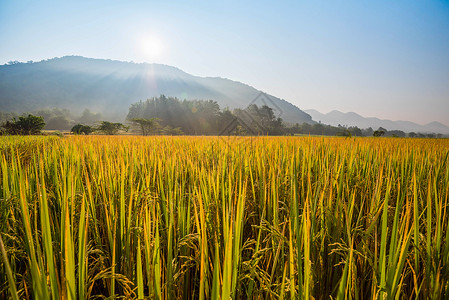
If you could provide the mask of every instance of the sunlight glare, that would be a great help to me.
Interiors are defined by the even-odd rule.
[[[149,35],[142,37],[140,40],[140,49],[144,58],[147,60],[153,61],[159,59],[160,59],[163,54],[165,49],[164,44],[160,38],[154,35]]]

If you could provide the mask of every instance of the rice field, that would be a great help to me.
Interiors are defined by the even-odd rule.
[[[0,137],[0,299],[9,299],[350,299],[449,299],[449,161],[449,140],[443,139],[280,137],[236,138],[194,137],[81,136],[77,137]]]

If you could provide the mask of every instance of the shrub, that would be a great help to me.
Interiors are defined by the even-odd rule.
[[[2,127],[3,134],[12,135],[34,135],[41,134],[41,130],[45,127],[45,123],[44,119],[40,116],[35,116],[31,114],[27,116],[20,116],[18,119],[14,118],[10,121],[5,122],[1,127]]]

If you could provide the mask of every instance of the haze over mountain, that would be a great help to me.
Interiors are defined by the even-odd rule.
[[[80,113],[86,108],[96,112],[100,112],[105,118],[123,120],[128,112],[130,104],[163,94],[181,99],[188,99],[213,100],[217,101],[221,108],[244,108],[262,93],[249,85],[223,78],[199,77],[188,74],[177,68],[170,66],[158,64],[137,63],[88,58],[77,56],[67,56],[33,63],[21,63],[0,66],[0,111],[24,112],[53,107],[66,108],[75,113]],[[289,102],[267,94],[254,104],[272,106],[277,115],[282,117],[284,121],[294,123],[313,122],[310,116]]]
[[[315,121],[335,126],[341,125],[344,126],[356,126],[360,128],[366,128],[370,127],[375,130],[382,127],[388,130],[401,130],[405,132],[437,133],[445,134],[449,134],[449,128],[443,124],[438,122],[433,122],[423,125],[407,121],[398,121],[384,120],[373,117],[365,117],[353,112],[344,113],[336,110],[334,110],[326,114],[321,113],[316,110],[311,109],[304,111],[313,117],[311,118]]]

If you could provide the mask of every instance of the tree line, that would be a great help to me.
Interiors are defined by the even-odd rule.
[[[32,114],[20,116],[18,118],[14,117],[10,120],[8,120],[0,125],[0,135],[38,135],[42,134],[42,131],[46,124],[42,116],[36,116]],[[78,124],[72,127],[71,132],[75,134],[82,134],[86,135],[90,134],[94,132],[100,132],[104,134],[112,135],[116,134],[120,131],[128,131],[129,127],[124,125],[121,123],[115,123],[107,121],[101,121],[98,125],[94,126]]]
[[[381,136],[404,137],[442,137],[441,134],[408,133],[398,130],[389,131],[381,127],[375,130],[371,128],[361,129],[355,126],[333,126],[320,123],[291,124],[284,122],[282,118],[275,115],[274,110],[266,105],[259,106],[253,103],[244,109],[239,108],[231,110],[227,108],[221,109],[218,103],[212,100],[179,100],[179,98],[162,96],[156,97],[135,103],[130,106],[126,120],[127,125],[121,123],[101,120],[101,114],[92,112],[87,109],[79,116],[74,118],[68,110],[56,108],[36,111],[32,114],[20,116],[13,114],[0,112],[0,134],[40,134],[43,128],[50,130],[70,130],[75,134],[84,134],[99,133],[111,135],[130,131],[137,134],[148,135],[314,135],[337,136]]]
[[[145,129],[141,127],[140,132],[145,135],[152,134],[170,134],[170,130],[176,129],[178,134],[197,135],[314,135],[337,136],[366,136],[407,137],[440,137],[444,135],[431,133],[408,133],[398,130],[390,130],[380,127],[376,129],[370,128],[362,129],[355,126],[333,126],[320,123],[287,124],[282,118],[275,115],[273,109],[265,105],[259,106],[252,104],[244,109],[237,108],[231,111],[227,108],[221,109],[217,102],[210,100],[205,101],[197,100],[180,100],[174,97],[159,96],[132,104],[129,109],[127,120],[135,124],[138,119],[141,125],[146,119],[149,124]]]
[[[80,115],[76,115],[71,112],[67,109],[57,108],[53,108],[49,109],[40,109],[27,113],[26,115],[30,114],[42,117],[45,123],[45,130],[70,130],[74,125],[79,124],[93,125],[96,123],[101,121],[103,117],[100,113],[93,112],[86,108]],[[0,125],[15,118],[17,119],[20,115],[12,112],[0,112]]]

